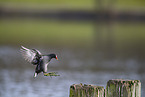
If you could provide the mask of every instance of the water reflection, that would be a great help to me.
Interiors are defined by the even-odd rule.
[[[144,71],[140,71],[142,67],[143,63],[135,59],[128,59],[124,60],[115,58],[113,59],[106,59],[103,57],[103,53],[99,52],[94,53],[95,51],[87,49],[59,49],[61,50],[55,49],[46,48],[34,47],[39,49],[43,53],[48,52],[47,50],[56,52],[60,57],[59,57],[59,61],[53,60],[51,61],[49,71],[56,71],[62,76],[58,77],[54,77],[52,78],[48,77],[44,77],[43,74],[39,74],[37,78],[33,78],[34,68],[32,65],[24,61],[19,53],[19,48],[15,47],[6,47],[4,46],[0,48],[0,80],[0,96],[7,97],[15,97],[19,96],[24,97],[30,97],[34,96],[36,97],[40,97],[40,95],[44,97],[68,97],[69,95],[69,86],[76,83],[93,84],[102,86],[106,87],[105,86],[108,80],[117,78],[128,79],[136,79],[141,80],[142,84],[142,97],[144,97],[145,85],[145,73]]]
[[[100,22],[95,24],[94,38],[95,44],[94,42],[94,47],[96,51],[103,52],[105,58],[111,59],[112,58],[119,58],[124,59],[133,58],[144,62],[145,52],[145,47],[144,43],[145,39],[145,32],[144,34],[145,29],[143,27],[144,23],[138,22],[118,22],[120,23],[113,21],[108,21],[106,22]]]

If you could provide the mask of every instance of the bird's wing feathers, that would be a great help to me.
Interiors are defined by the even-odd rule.
[[[21,49],[22,55],[25,59],[26,60],[30,62],[32,62],[32,59],[33,61],[36,57],[34,56],[38,55],[42,55],[41,54],[38,50],[34,49],[30,49],[26,48],[23,46],[21,46]]]

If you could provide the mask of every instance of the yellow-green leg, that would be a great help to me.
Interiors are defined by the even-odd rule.
[[[58,72],[51,72],[49,73],[44,73],[44,76],[51,76],[49,77],[56,76],[61,76],[56,73]]]

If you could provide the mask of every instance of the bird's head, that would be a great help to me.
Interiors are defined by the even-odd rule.
[[[50,54],[49,56],[52,58],[54,58],[58,60],[58,58],[56,54]]]

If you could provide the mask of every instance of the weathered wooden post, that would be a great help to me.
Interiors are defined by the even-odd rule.
[[[107,82],[106,91],[105,89],[105,94],[106,96],[104,97],[141,97],[141,82],[138,80],[127,80],[117,79],[113,79],[115,80],[110,80]]]
[[[88,85],[83,84],[85,85],[79,84],[74,84],[70,86],[70,93],[69,97],[104,97],[104,87],[100,86]]]
[[[141,97],[141,82],[138,80],[130,80],[116,79],[112,79],[114,80],[109,80],[107,83],[107,85],[105,90],[104,92],[104,88],[103,86],[87,85],[83,84],[85,85],[81,84],[74,84],[70,86],[70,93],[69,97]]]

